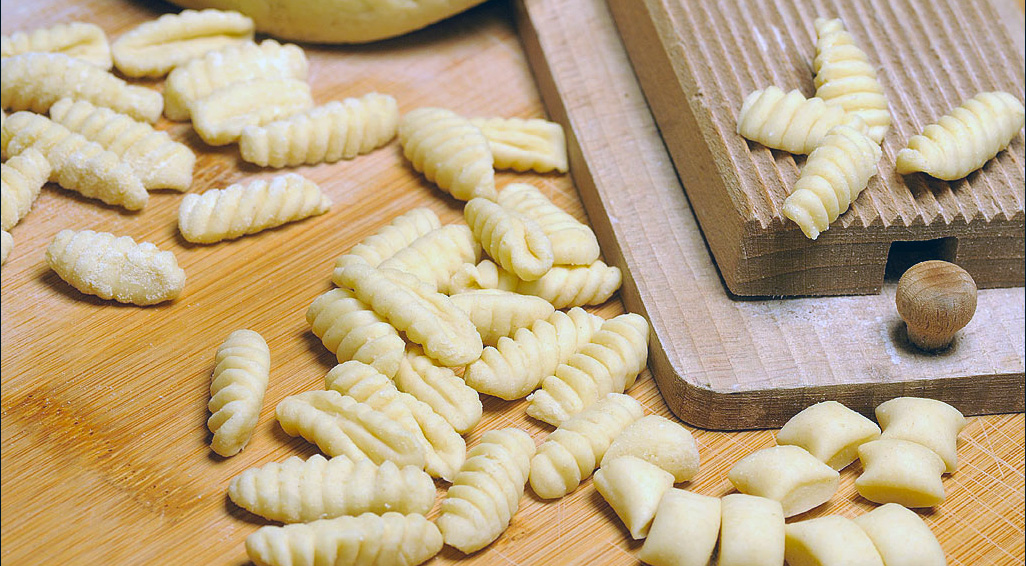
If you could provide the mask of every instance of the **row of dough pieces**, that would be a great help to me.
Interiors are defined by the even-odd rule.
[[[808,100],[796,89],[786,94],[777,86],[755,91],[746,97],[738,117],[737,132],[746,138],[772,148],[810,156],[783,205],[783,214],[798,225],[807,237],[814,240],[851,205],[875,173],[882,154],[879,145],[891,124],[886,98],[873,66],[840,21],[819,18],[814,22],[818,36],[814,64],[816,96]],[[960,179],[981,168],[1009,144],[1023,127],[1026,116],[1022,102],[1006,92],[984,92],[978,94],[910,139],[906,147],[897,154],[896,171],[904,176],[919,171],[944,180]]]

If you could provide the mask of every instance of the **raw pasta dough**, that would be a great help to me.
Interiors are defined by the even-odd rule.
[[[13,249],[13,239],[9,232],[3,230],[0,234],[0,265],[5,264],[9,256]]]
[[[826,566],[833,565],[856,566],[885,566],[872,541],[862,529],[850,519],[836,515],[832,515],[788,524],[785,528],[785,558],[788,566]]]
[[[442,226],[435,212],[420,206],[394,218],[391,222],[365,238],[345,254],[336,259],[332,280],[337,285],[341,285],[340,280],[341,272],[345,267],[354,263],[361,263],[376,267],[402,249],[408,246],[420,237]]]
[[[952,473],[958,469],[957,442],[958,433],[966,426],[966,420],[960,411],[948,404],[934,399],[909,397],[898,397],[877,406],[875,413],[878,421],[883,429],[882,438],[889,438],[907,440],[923,445],[935,452],[945,462],[945,473]]]
[[[880,436],[880,428],[869,419],[835,401],[826,401],[808,407],[795,415],[781,428],[776,437],[777,443],[783,445],[793,445],[801,447],[832,468],[839,471],[858,458],[858,447],[867,442],[874,440]]]
[[[338,288],[327,292],[314,300],[307,311],[306,318],[313,332],[331,352],[335,353],[339,363],[355,360],[368,364],[389,378],[395,377],[405,354],[405,342],[394,328],[367,305],[355,297],[349,289]]]
[[[541,297],[552,304],[556,309],[600,304],[609,299],[621,286],[622,276],[620,269],[615,266],[609,266],[600,260],[588,266],[564,266],[554,265],[545,275],[534,281],[524,281],[496,265],[491,260],[484,260],[476,265],[465,264],[453,276],[449,290],[454,293],[472,289],[494,288]]]
[[[522,183],[509,184],[499,192],[498,204],[507,209],[512,210],[534,220],[549,239],[553,252],[553,264],[558,265],[590,265],[599,259],[600,250],[596,237],[591,228],[577,220],[555,205],[534,186]]]
[[[680,424],[658,415],[650,415],[641,418],[628,426],[615,438],[603,457],[602,462],[625,456],[634,456],[653,464],[673,474],[675,483],[679,483],[691,480],[698,474],[700,458],[697,446],[691,433]]]
[[[270,354],[266,343],[260,334],[249,330],[238,330],[231,333],[217,351],[210,389],[211,398],[207,409],[212,413],[206,424],[212,434],[211,447],[216,453],[224,457],[233,456],[243,449],[250,439],[258,421],[268,381],[270,362]]]
[[[893,503],[888,503],[852,520],[870,537],[880,555],[885,566],[946,566],[947,562],[942,548],[931,530],[919,515],[900,505]]]
[[[846,124],[866,133],[865,123],[855,115],[847,113],[840,105],[828,103],[817,97],[806,99],[798,89],[785,93],[779,87],[771,86],[765,89],[754,91],[747,96],[738,115],[737,133],[748,139],[759,143],[767,147],[797,154],[808,154],[821,145],[828,131],[839,125]]]
[[[664,494],[659,503],[648,535],[638,555],[639,560],[653,566],[707,566],[715,549],[720,527],[721,509],[720,499],[701,495],[681,489],[671,488]]]
[[[103,30],[96,25],[80,22],[71,22],[54,25],[48,28],[40,28],[27,32],[18,32],[0,37],[0,57],[4,58],[30,52],[56,52],[86,61],[104,70],[109,70],[113,65],[109,43]]]
[[[784,563],[785,545],[785,521],[782,508],[777,500],[737,493],[733,493],[721,498],[721,520],[718,562],[719,566],[780,566]]]
[[[839,19],[828,20],[818,17],[814,23],[817,33],[816,56],[813,63],[815,74],[816,97],[841,106],[848,112],[860,117],[869,128],[868,136],[879,145],[891,124],[891,118],[883,89],[877,78],[875,68],[866,55],[855,43],[853,38]]]
[[[638,540],[647,536],[660,501],[665,493],[672,488],[674,480],[673,475],[643,460],[629,455],[605,463],[594,475],[594,484],[597,490],[610,505],[627,528],[633,539]]]
[[[0,195],[2,195],[2,214],[2,230],[9,230],[19,222],[30,210],[42,187],[47,181],[51,172],[50,164],[40,152],[30,147],[12,157],[0,166]]]
[[[205,143],[216,146],[229,144],[238,140],[247,126],[260,126],[309,109],[314,105],[308,84],[299,80],[288,78],[262,78],[241,82],[232,83],[213,91],[205,97],[197,100],[189,107],[194,128]]]
[[[476,263],[481,257],[481,248],[468,227],[460,225],[448,225],[427,232],[398,250],[378,266],[383,269],[394,269],[408,273],[431,285],[440,293],[448,293],[452,276],[464,263]]]
[[[487,138],[466,119],[448,110],[436,108],[420,108],[404,115],[400,122],[398,136],[406,157],[417,171],[423,173],[427,179],[457,199],[468,200],[479,197],[495,200],[497,194],[495,189],[493,161]]]
[[[483,408],[480,396],[450,369],[446,367],[439,367],[415,345],[410,345],[395,380],[398,389],[413,396],[428,405],[448,422],[460,434],[469,433],[482,418]]]
[[[828,501],[839,488],[839,473],[814,457],[804,449],[797,446],[775,446],[754,452],[739,461],[728,471],[728,480],[742,493],[773,499],[781,502],[785,518],[807,511]]]
[[[513,333],[553,314],[554,308],[545,300],[537,297],[496,290],[475,290],[449,296],[455,305],[468,314],[482,338],[484,344],[495,345],[499,339],[512,335]]]
[[[547,235],[535,221],[511,209],[507,209],[493,201],[483,198],[473,198],[464,207],[464,215],[467,223],[482,246],[495,261],[505,269],[525,281],[535,280],[541,277],[552,268],[554,261],[552,245]]]
[[[914,442],[891,438],[884,438],[861,445],[858,450],[864,471],[854,482],[860,496],[877,503],[897,503],[906,507],[921,508],[937,506],[944,501],[945,495],[942,478],[945,469],[943,460],[928,448]]]
[[[554,170],[564,173],[568,170],[568,163],[565,136],[562,127],[558,124],[543,119],[496,118],[471,118],[470,123],[478,128],[487,139],[497,169],[512,169],[519,172],[531,170],[540,173],[546,173]]]

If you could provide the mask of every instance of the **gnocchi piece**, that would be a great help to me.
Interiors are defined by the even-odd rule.
[[[494,162],[487,138],[466,119],[448,110],[436,108],[420,108],[405,114],[400,121],[398,136],[405,155],[415,169],[445,192],[458,199],[468,201],[476,197],[494,200],[497,196],[494,180]]]
[[[264,526],[248,536],[245,543],[247,554],[256,566],[334,566],[344,564],[350,566],[415,566],[427,561],[439,552],[443,544],[442,536],[435,524],[418,514],[405,515],[390,512],[382,515],[367,513],[354,517],[348,516],[283,526]]]
[[[495,261],[505,269],[525,281],[538,279],[553,267],[554,258],[551,241],[538,224],[533,220],[515,211],[507,209],[493,201],[480,197],[469,200],[464,209],[464,215],[467,223],[482,246]]]
[[[531,325],[537,321],[545,319],[553,314],[554,308],[545,300],[537,297],[496,290],[475,290],[449,296],[455,305],[468,314],[482,338],[484,344],[493,345],[502,337],[508,337],[518,330]]]
[[[535,321],[530,329],[524,328],[518,329],[512,337],[500,337],[496,345],[484,348],[480,359],[467,366],[463,376],[466,383],[477,391],[507,400],[515,400],[526,396],[538,388],[546,376],[554,374],[558,366],[569,361],[570,357],[588,342],[604,321],[601,317],[588,313],[577,306],[567,312],[555,311],[546,319]]]
[[[835,401],[827,401],[812,405],[793,416],[777,433],[776,440],[779,445],[793,445],[801,447],[832,468],[839,471],[854,461],[858,456],[858,446],[879,438],[881,430],[875,423],[858,413]]]
[[[354,360],[370,365],[389,378],[395,377],[405,354],[405,342],[394,328],[367,305],[355,297],[349,289],[337,288],[325,293],[313,301],[305,315],[314,334],[321,339],[326,348],[335,354],[340,363]]]
[[[277,419],[285,432],[291,436],[300,436],[315,444],[326,454],[333,457],[343,455],[355,461],[368,460],[380,465],[384,461],[389,460],[400,466],[412,465],[423,469],[425,462],[424,447],[397,423],[384,414],[352,398],[333,391],[311,391],[287,397],[276,406]]]
[[[657,415],[650,415],[641,418],[628,426],[615,438],[603,457],[602,462],[625,456],[634,456],[649,462],[673,474],[675,484],[691,480],[698,474],[700,458],[697,446],[691,433],[678,423]]]
[[[432,360],[423,354],[422,350],[418,347],[411,345],[399,368],[395,383],[399,390],[409,394],[431,407],[436,413],[440,415],[460,434],[469,433],[481,419],[483,412],[483,405],[477,392],[471,388],[449,368],[436,366]]]
[[[829,565],[862,566],[885,566],[880,555],[869,536],[850,519],[834,515],[788,524],[785,528],[785,560],[789,566],[824,566]]]
[[[536,452],[534,442],[526,432],[515,427],[485,432],[480,442],[468,452],[466,461],[455,478],[441,505],[441,511],[436,521],[445,543],[467,554],[473,553],[494,541],[505,531],[516,512],[529,474],[530,461]]]
[[[880,146],[864,134],[853,128],[844,125],[833,128],[823,139],[822,144],[811,153],[791,193],[784,201],[783,214],[798,225],[809,239],[815,240],[834,221],[847,210],[877,172],[877,166],[882,154]]]
[[[347,253],[337,258],[332,279],[337,286],[343,268],[356,262],[377,267],[384,261],[422,236],[441,227],[441,223],[436,214],[428,208],[421,207],[413,209],[395,218],[389,223],[357,244]]]
[[[594,483],[597,490],[610,505],[627,528],[632,538],[636,540],[644,538],[648,535],[660,501],[666,492],[672,488],[674,479],[672,474],[654,465],[633,456],[625,456],[605,463],[594,475]]]
[[[251,42],[254,35],[254,24],[251,19],[237,12],[208,9],[200,11],[185,10],[177,14],[165,14],[154,20],[148,21],[121,35],[111,46],[115,67],[127,77],[161,77],[167,74],[174,68],[211,51],[230,45]]]
[[[300,47],[292,44],[282,44],[268,38],[258,44],[248,42],[230,45],[210,52],[175,68],[167,77],[164,92],[164,114],[168,119],[181,121],[190,119],[190,107],[196,101],[229,84],[258,79],[287,79],[306,80],[308,72],[308,62],[304,52]]]
[[[828,131],[839,125],[848,125],[864,133],[868,131],[864,121],[856,115],[847,113],[839,104],[829,103],[820,98],[806,99],[802,93],[796,89],[786,93],[777,86],[754,91],[747,96],[738,115],[737,134],[770,148],[797,154],[808,154],[821,145]]]
[[[535,221],[550,240],[553,253],[553,261],[555,265],[590,265],[599,259],[600,249],[595,235],[591,228],[576,219],[555,205],[534,186],[522,183],[506,185],[498,195],[498,204],[505,208],[519,213]]]
[[[681,489],[669,488],[660,500],[648,535],[637,556],[641,561],[652,566],[706,566],[710,561],[718,539],[721,519],[721,503],[719,498],[701,495]]]
[[[434,504],[436,489],[430,476],[415,466],[400,467],[387,460],[379,466],[367,460],[355,461],[343,456],[327,459],[318,454],[306,460],[293,456],[280,463],[274,462],[255,468],[250,468],[232,479],[228,488],[228,496],[236,505],[266,519],[288,523],[302,523],[348,515],[394,512],[406,514],[426,514]]]
[[[391,380],[369,365],[353,360],[339,365],[329,371],[325,379],[325,387],[351,397],[387,415],[418,439],[424,445],[426,457],[425,470],[432,476],[451,481],[466,459],[466,443],[450,424],[428,405],[409,394],[400,392]]]
[[[422,345],[429,356],[447,366],[460,366],[479,358],[483,347],[481,338],[467,314],[462,311],[447,297],[437,292],[428,284],[407,273],[389,269],[380,270],[366,265],[354,264],[343,269],[339,281],[346,287],[353,289],[357,297],[367,304],[387,320],[398,330],[404,332],[410,341]]]
[[[211,415],[206,424],[212,433],[211,448],[222,457],[230,457],[242,450],[249,441],[257,424],[268,382],[270,363],[270,354],[267,344],[261,335],[251,330],[238,330],[231,333],[217,351],[210,389],[211,397],[207,407]]]
[[[813,63],[815,75],[816,97],[827,102],[840,105],[844,110],[861,118],[869,128],[868,135],[878,145],[890,127],[891,121],[887,100],[882,87],[877,78],[875,68],[866,55],[855,43],[853,38],[839,19],[817,18],[814,23],[817,33],[816,56]]]
[[[543,499],[561,498],[577,489],[582,481],[588,478],[599,464],[613,440],[629,425],[643,416],[643,410],[639,402],[627,395],[611,393],[584,411],[566,420],[541,444],[531,462],[530,481],[533,491]]]
[[[861,445],[858,450],[864,471],[855,481],[856,488],[860,495],[866,499],[878,503],[897,503],[906,507],[917,508],[933,507],[942,503],[945,498],[942,476],[944,472],[944,461],[930,449],[914,442],[891,438],[884,438]]]
[[[454,273],[449,285],[450,293],[457,293],[480,289],[496,289],[505,291],[516,292],[519,280],[516,276],[498,267],[492,260],[485,259],[477,264],[464,264]]]
[[[162,251],[149,242],[137,243],[128,236],[119,237],[105,232],[61,230],[47,248],[46,255],[47,263],[62,279],[83,293],[97,296],[104,299],[144,306],[151,305],[177,298],[184,287],[185,273],[178,265],[174,254],[169,251]]]
[[[44,184],[48,181],[51,171],[50,165],[42,153],[30,147],[20,153],[11,157],[8,161],[0,165],[0,194],[2,194],[2,210],[0,214],[3,230],[9,230],[27,215]]]
[[[718,562],[719,566],[780,566],[784,563],[785,545],[785,521],[781,505],[777,500],[737,493],[726,495],[721,500],[721,520]]]
[[[264,167],[268,166],[277,168],[307,164],[332,163],[370,152],[386,144],[396,136],[399,118],[397,101],[391,96],[374,92],[359,98],[348,98],[342,101],[335,101],[262,126],[248,126],[243,130],[239,145],[243,160]]]
[[[309,86],[306,82],[289,78],[263,78],[229,84],[192,103],[190,111],[194,129],[203,141],[209,145],[216,146],[226,145],[237,141],[247,126],[261,126],[312,108],[313,104]]]
[[[85,61],[57,53],[27,53],[3,58],[0,62],[0,96],[3,108],[45,113],[53,103],[64,98],[88,101],[99,106],[103,106],[153,124],[160,117],[164,101],[160,93],[144,87],[130,85],[119,78]]]
[[[878,406],[875,411],[877,419],[883,429],[882,438],[888,438],[912,441],[927,447],[941,457],[945,464],[945,473],[953,473],[958,469],[957,440],[958,434],[966,425],[966,419],[957,409],[944,402],[928,398],[900,397],[890,400]]]
[[[568,362],[557,367],[556,372],[542,381],[542,388],[528,397],[530,404],[527,409],[527,414],[546,423],[557,426],[573,415],[582,411],[608,393],[622,393],[633,384],[637,376],[647,364],[649,323],[640,315],[627,313],[605,321],[600,329],[592,336],[591,341],[570,357]]]
[[[460,225],[447,225],[433,230],[419,237],[397,251],[378,265],[382,269],[394,269],[408,273],[433,286],[439,293],[449,293],[449,283],[454,273],[465,263],[475,263],[480,259],[481,248],[468,227]]]
[[[734,464],[728,473],[728,479],[740,493],[773,499],[781,503],[785,517],[790,517],[812,509],[828,501],[839,488],[839,475],[837,471],[820,461],[802,447],[785,445],[763,449],[749,455]]]
[[[166,132],[155,130],[152,126],[106,108],[95,106],[89,102],[63,99],[51,106],[49,113],[52,120],[96,143],[119,156],[139,178],[146,189],[166,188],[184,192],[191,186],[196,157],[186,145],[173,141]]]
[[[474,289],[489,288],[509,291],[541,297],[553,305],[556,309],[601,304],[610,298],[621,286],[622,276],[620,269],[614,266],[609,266],[600,260],[588,266],[563,266],[555,265],[544,275],[536,281],[524,281],[496,265],[491,260],[484,260],[476,265],[465,264],[454,274],[450,284],[450,291],[454,293]]]
[[[187,241],[195,243],[212,243],[241,237],[328,212],[332,202],[315,183],[297,174],[286,174],[267,180],[258,180],[247,185],[235,184],[223,189],[208,190],[202,194],[187,194],[182,200],[179,210],[179,230]]]
[[[111,205],[121,206],[129,210],[141,210],[148,201],[148,195],[140,180],[128,165],[113,153],[43,116],[27,112],[17,112],[5,120],[0,137],[4,154],[14,156],[31,148],[41,153],[50,165],[50,180],[55,181],[62,187]]]
[[[885,566],[947,566],[945,554],[934,534],[918,514],[900,505],[893,503],[888,503],[852,520],[869,536],[880,555]]]
[[[512,169],[518,172],[532,170],[539,173],[546,173],[554,170],[563,173],[567,172],[568,164],[565,135],[560,124],[541,119],[529,119],[492,117],[494,118],[471,118],[470,123],[479,129],[487,139],[497,169]]]
[[[901,176],[921,171],[941,180],[953,180],[960,179],[981,168],[1007,146],[1018,135],[1026,119],[1023,103],[1009,93],[997,91],[979,93],[939,119],[937,123],[926,126],[922,133],[909,139],[907,147],[899,151],[896,160],[896,170]]]
[[[9,232],[3,230],[0,234],[0,265],[5,264],[10,254],[13,250],[13,239]]]
[[[0,37],[0,57],[5,58],[31,52],[55,52],[86,61],[104,70],[109,70],[113,65],[109,43],[103,29],[93,24],[78,22],[71,22],[54,25],[48,28],[40,28],[27,32],[18,32]]]

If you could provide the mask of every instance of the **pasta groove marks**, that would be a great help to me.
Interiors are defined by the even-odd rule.
[[[248,235],[327,212],[332,203],[315,183],[297,174],[287,174],[268,180],[259,180],[246,185],[236,184],[223,189],[208,190],[201,195],[188,194],[183,198],[179,210],[179,229],[186,240],[195,243],[213,243]]]
[[[470,433],[482,418],[483,406],[477,391],[470,387],[449,368],[438,366],[417,347],[411,344],[395,378],[396,387],[401,391],[409,394],[431,407],[437,414],[441,416],[460,434]]]
[[[31,52],[42,52],[59,53],[86,61],[104,70],[110,70],[113,64],[109,43],[104,31],[94,24],[79,22],[70,22],[55,25],[48,28],[40,28],[25,32],[18,32],[0,37],[0,57],[4,58]]]
[[[998,91],[980,93],[939,119],[936,123],[926,126],[921,134],[913,136],[907,143],[907,147],[899,151],[896,161],[897,173],[904,175],[916,172],[922,172],[943,180],[954,180],[962,178],[981,168],[1007,146],[1023,127],[1025,113],[1023,103],[1010,94]]]
[[[263,125],[309,109],[314,106],[309,85],[305,82],[294,79],[272,79],[263,78],[229,84],[196,101],[189,107],[194,129],[205,143],[215,146],[226,145],[237,141],[246,127]]]
[[[314,334],[319,337],[327,349],[335,354],[340,363],[355,360],[369,365],[389,378],[396,376],[405,354],[405,342],[388,322],[355,296],[349,289],[337,288],[323,294],[312,302],[305,316]]]
[[[497,194],[494,179],[494,160],[486,137],[466,119],[448,110],[436,108],[420,108],[404,115],[401,119],[398,136],[406,157],[417,171],[423,173],[427,179],[454,197],[465,201],[477,197],[495,200]]]
[[[391,222],[365,238],[346,253],[336,259],[332,280],[338,286],[341,272],[346,266],[356,263],[377,267],[384,261],[422,236],[441,227],[441,221],[430,208],[418,207],[394,218]]]
[[[535,221],[549,239],[551,243],[555,265],[589,265],[598,260],[600,251],[596,236],[589,226],[580,222],[551,202],[542,192],[532,185],[523,183],[514,183],[503,188],[498,197],[498,203],[505,208],[515,211]]]
[[[864,121],[856,115],[848,113],[838,104],[825,102],[822,98],[806,98],[796,89],[785,94],[779,87],[771,86],[765,89],[754,91],[747,96],[738,115],[737,133],[748,139],[759,143],[767,147],[797,154],[808,154],[820,145],[829,130],[838,125],[846,124],[865,132],[867,128]]]
[[[378,266],[383,269],[395,269],[413,275],[423,282],[431,284],[441,293],[448,293],[450,280],[455,272],[465,264],[478,262],[481,255],[481,247],[468,227],[460,225],[448,225],[428,232],[397,251]]]
[[[24,218],[31,208],[43,185],[47,182],[51,172],[51,166],[42,153],[30,147],[0,165],[0,179],[2,183],[0,190],[2,197],[2,230],[9,230]]]
[[[215,367],[211,380],[208,410],[212,413],[206,424],[212,433],[211,448],[218,454],[225,457],[233,456],[243,449],[250,439],[258,421],[267,385],[270,366],[270,352],[261,334],[248,330],[238,330],[231,333],[217,351],[215,358]]]
[[[565,135],[561,125],[547,120],[493,117],[495,118],[471,118],[470,123],[479,129],[486,137],[497,169],[511,169],[521,173],[530,170],[540,173],[555,171],[565,173],[568,169],[568,162]]]
[[[491,200],[480,198],[475,198],[468,202],[464,209],[464,217],[476,237],[490,256],[501,266],[523,280],[535,280],[541,277],[552,268],[554,261],[552,245],[547,235],[535,221],[518,212],[507,209]]]

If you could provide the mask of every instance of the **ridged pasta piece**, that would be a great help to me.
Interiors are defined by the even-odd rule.
[[[1007,146],[1023,128],[1025,113],[1023,103],[1009,93],[997,91],[979,93],[939,119],[937,123],[926,126],[921,134],[910,138],[906,148],[899,151],[896,161],[897,173],[904,175],[916,172],[923,172],[943,180],[954,180],[962,178],[981,168]]]
[[[467,459],[448,491],[441,505],[441,512],[436,521],[446,544],[468,554],[483,548],[495,540],[505,531],[516,512],[529,475],[531,458],[535,455],[535,443],[527,433],[516,427],[485,432],[479,444],[468,452]]]
[[[526,414],[556,427],[573,415],[579,413],[609,393],[622,393],[631,386],[647,362],[649,325],[642,316],[630,312],[604,322],[602,326],[578,352],[572,355],[567,363],[559,365],[554,374],[545,378],[542,383],[542,388],[528,397],[530,403]]]
[[[481,248],[470,229],[462,225],[448,225],[433,230],[421,236],[396,252],[378,266],[382,269],[394,269],[408,273],[431,285],[440,293],[448,293],[450,280],[455,272],[465,263],[475,263],[480,260]]]
[[[95,106],[89,102],[63,99],[51,106],[49,113],[52,120],[117,154],[135,173],[147,189],[167,188],[185,192],[191,185],[196,157],[186,145],[173,141],[166,132],[155,130],[152,126],[106,108]]]
[[[586,409],[563,422],[539,447],[531,462],[530,482],[533,491],[543,499],[561,498],[577,489],[582,481],[588,478],[597,467],[614,439],[629,425],[643,416],[643,409],[639,402],[627,395],[611,393]]]
[[[413,435],[424,445],[426,457],[425,470],[432,476],[451,481],[466,458],[466,445],[463,439],[446,420],[439,415],[428,405],[409,394],[400,392],[391,380],[371,366],[354,360],[343,363],[330,370],[325,379],[325,387],[351,397],[387,415]]]
[[[450,292],[454,293],[483,288],[491,288],[537,296],[549,302],[557,309],[580,306],[602,304],[620,288],[622,281],[621,271],[616,266],[609,266],[600,260],[588,266],[562,266],[554,265],[545,275],[534,281],[523,281],[500,267],[490,260],[484,260],[475,265],[465,264],[454,274],[450,284]]]
[[[419,347],[410,345],[403,361],[395,378],[395,384],[399,390],[412,396],[431,407],[437,414],[441,416],[460,434],[468,434],[481,419],[483,412],[483,405],[477,392],[471,388],[449,368],[437,366]]]
[[[0,216],[3,230],[9,230],[19,222],[29,212],[43,185],[47,182],[51,172],[50,164],[40,152],[30,147],[20,153],[11,157],[8,161],[0,165],[0,176],[2,200],[2,212]]]
[[[179,296],[184,286],[185,273],[178,265],[173,252],[160,250],[149,242],[137,243],[128,236],[119,237],[105,232],[61,230],[47,248],[46,258],[49,265],[61,278],[81,292],[105,299],[145,306],[171,300]]]
[[[354,290],[355,295],[386,319],[398,330],[404,332],[410,341],[422,345],[429,356],[447,366],[457,366],[466,364],[478,358],[483,348],[481,338],[467,314],[461,310],[446,296],[435,291],[431,285],[423,282],[411,275],[391,269],[379,269],[355,263],[343,269],[339,279],[343,286]]]
[[[491,260],[485,259],[477,264],[464,264],[454,273],[449,285],[450,293],[457,293],[480,289],[496,289],[505,291],[516,292],[518,285],[521,281],[514,275],[499,267]]]
[[[0,234],[0,265],[5,264],[10,254],[13,250],[13,237],[4,229]]]
[[[307,164],[332,163],[367,153],[386,144],[396,136],[399,118],[398,104],[392,96],[372,92],[359,98],[348,98],[342,101],[335,101],[263,126],[250,126],[244,129],[239,143],[242,160],[264,167],[268,166],[277,168]]]
[[[230,45],[253,41],[254,25],[253,20],[237,12],[208,9],[200,11],[185,10],[177,14],[165,14],[156,19],[145,22],[120,36],[111,47],[115,65],[120,72],[129,77],[162,77],[174,68],[211,51]]]
[[[210,389],[211,398],[207,409],[212,413],[206,424],[212,434],[211,447],[217,454],[227,457],[237,454],[248,443],[257,424],[267,386],[270,366],[270,354],[267,344],[261,335],[251,330],[238,330],[231,333],[217,351]]]
[[[205,143],[216,146],[229,144],[237,141],[246,127],[263,125],[309,109],[313,106],[309,85],[305,82],[294,79],[256,79],[229,84],[214,91],[205,97],[197,100],[189,107],[194,129]]]
[[[512,169],[518,172],[533,170],[540,173],[546,173],[554,170],[564,173],[568,170],[568,163],[565,136],[562,126],[557,123],[541,119],[497,118],[471,118],[470,123],[478,128],[487,139],[497,169]]]
[[[355,296],[349,289],[337,288],[324,293],[312,302],[306,314],[307,320],[314,334],[321,339],[326,348],[337,356],[339,363],[354,360],[370,365],[389,378],[394,378],[405,355],[405,342],[388,322]]]
[[[179,209],[179,229],[186,240],[195,243],[212,243],[248,235],[327,212],[332,203],[315,183],[297,174],[286,174],[267,180],[259,180],[246,185],[236,184],[223,189],[209,190],[202,194],[186,194]]]
[[[520,213],[483,198],[476,198],[469,201],[464,208],[464,216],[473,233],[491,257],[501,266],[523,280],[537,280],[552,268],[554,261],[552,245],[547,235],[535,221]]]
[[[400,466],[411,465],[423,468],[425,461],[424,447],[404,429],[384,414],[350,397],[341,395],[336,391],[310,391],[287,397],[276,406],[277,419],[285,432],[291,436],[300,436],[315,444],[328,456],[344,455],[355,461],[368,460],[380,465],[383,461],[391,461]]]
[[[816,56],[813,63],[815,75],[816,97],[841,106],[846,111],[860,117],[868,127],[868,136],[879,145],[891,125],[891,118],[886,97],[877,77],[875,68],[866,55],[855,43],[853,38],[839,19],[817,18],[814,23],[817,33]]]
[[[521,183],[514,183],[507,186],[500,191],[497,202],[504,208],[515,211],[535,221],[550,240],[555,265],[590,265],[599,259],[600,251],[596,236],[590,227],[582,223],[555,205],[533,185]]]
[[[866,133],[867,129],[864,121],[856,115],[848,113],[839,104],[826,102],[820,98],[807,98],[796,89],[786,93],[778,87],[771,86],[765,89],[754,91],[747,96],[738,115],[737,133],[750,140],[771,148],[798,154],[808,154],[821,145],[828,131],[836,126],[846,124]]]
[[[494,162],[487,138],[466,119],[448,110],[436,108],[421,108],[407,113],[401,118],[398,135],[406,157],[417,171],[423,173],[427,179],[455,198],[466,201],[476,197],[481,197],[494,200],[497,195],[494,180]]]
[[[286,526],[264,526],[247,537],[245,543],[247,554],[256,566],[415,566],[427,561],[442,549],[443,538],[435,524],[418,514],[403,515],[398,513],[387,513],[380,515],[368,513],[355,517],[342,517]]]
[[[603,319],[574,306],[569,312],[555,311],[546,319],[537,321],[529,328],[518,329],[512,338],[506,337],[498,339],[497,345],[484,348],[480,359],[470,364],[464,372],[464,380],[471,387],[480,392],[507,400],[515,400],[526,396],[539,387],[545,377],[554,374],[558,365],[564,363],[585,344],[589,342],[592,336],[602,325]]]
[[[394,218],[391,222],[365,238],[348,252],[337,258],[332,278],[336,285],[342,269],[349,265],[356,263],[366,264],[375,267],[423,235],[441,227],[441,223],[434,211],[420,206]]]
[[[282,44],[268,38],[258,44],[247,42],[223,47],[175,68],[167,77],[164,92],[164,114],[168,119],[181,121],[190,119],[190,107],[192,103],[229,84],[257,79],[289,79],[306,80],[308,72],[308,62],[303,49],[293,44]]]
[[[306,460],[293,456],[280,463],[274,462],[255,468],[250,468],[232,479],[228,488],[228,496],[236,505],[266,519],[288,523],[303,523],[342,516],[369,513],[383,514],[387,512],[426,514],[434,504],[436,492],[434,483],[430,476],[415,466],[398,467],[393,462],[385,461],[379,466],[367,460],[354,461],[342,455],[329,459],[318,454]]]
[[[86,61],[104,70],[109,70],[113,65],[110,47],[104,31],[96,25],[82,22],[71,22],[54,25],[48,28],[40,28],[25,32],[18,32],[0,37],[0,57],[6,58],[30,52],[55,52]]]
[[[41,115],[25,112],[16,112],[5,121],[0,134],[0,144],[5,155],[14,156],[31,148],[40,152],[51,166],[50,180],[56,182],[63,188],[77,192],[86,197],[100,200],[107,204],[121,206],[129,210],[141,210],[148,201],[148,194],[139,179],[127,164],[113,153]]]
[[[877,166],[882,154],[880,147],[866,135],[850,127],[841,125],[831,130],[818,148],[810,154],[791,193],[784,202],[783,211],[785,216],[796,223],[807,237],[814,240],[834,221],[847,210],[877,172]]]
[[[57,53],[27,53],[0,60],[0,96],[3,108],[17,110],[29,110],[36,113],[45,113],[52,104],[63,98],[69,98],[88,101],[99,106],[103,106],[153,124],[160,117],[164,101],[160,93],[144,87],[130,85],[119,78],[85,61]]]
[[[451,295],[450,299],[462,310],[468,314],[482,338],[484,344],[495,345],[500,338],[510,336],[515,332],[528,326],[553,314],[555,308],[543,299],[533,296],[489,289],[487,290],[477,290]]]

